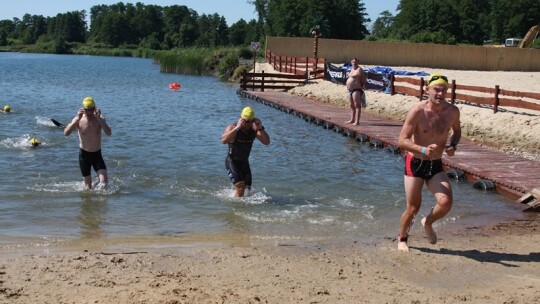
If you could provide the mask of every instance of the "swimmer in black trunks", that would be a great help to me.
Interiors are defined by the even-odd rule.
[[[434,245],[437,241],[437,236],[432,227],[433,223],[444,216],[450,211],[453,201],[451,185],[442,167],[442,156],[445,151],[448,156],[454,155],[461,136],[460,119],[459,109],[445,100],[446,93],[448,88],[448,80],[445,76],[438,74],[432,74],[427,82],[426,92],[428,96],[427,100],[419,103],[409,111],[399,137],[399,147],[408,151],[406,158],[404,180],[407,204],[407,208],[401,217],[398,238],[398,251],[409,251],[408,242],[408,233],[414,217],[420,209],[422,189],[425,183],[436,200],[436,204],[429,214],[421,221],[429,242]],[[452,134],[448,146],[446,143],[451,130]]]
[[[251,107],[245,107],[242,112],[238,122],[230,125],[225,129],[222,135],[221,140],[223,144],[229,144],[228,153],[225,162],[225,166],[228,172],[228,175],[235,188],[235,196],[240,197],[244,196],[245,189],[251,189],[252,179],[249,158],[253,143],[256,138],[265,145],[270,144],[270,138],[262,124],[261,120],[255,117],[255,113]]]
[[[106,186],[108,182],[107,169],[101,153],[101,134],[102,130],[109,137],[112,132],[99,108],[96,108],[95,103],[92,97],[87,97],[83,100],[82,105],[77,114],[64,130],[64,135],[68,137],[74,130],[78,130],[80,142],[79,162],[81,173],[84,179],[84,183],[88,189],[92,188],[91,168],[92,166],[99,176],[99,182],[98,187],[102,188]]]
[[[346,84],[349,94],[349,99],[350,105],[352,112],[351,119],[345,123],[350,123],[358,126],[361,114],[361,108],[366,106],[364,87],[365,87],[367,79],[365,74],[360,66],[357,58],[353,58],[351,61],[352,66],[347,79]]]

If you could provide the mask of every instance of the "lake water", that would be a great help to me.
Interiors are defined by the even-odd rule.
[[[238,85],[222,82],[214,77],[201,77],[160,73],[158,66],[148,59],[32,54],[0,53],[0,105],[9,104],[13,112],[0,117],[0,246],[7,248],[18,246],[40,247],[48,244],[78,241],[147,240],[180,243],[241,240],[248,243],[268,241],[278,244],[301,243],[332,243],[352,240],[371,244],[385,241],[396,236],[400,216],[405,206],[403,183],[403,157],[369,146],[236,94]],[[85,96],[93,96],[112,129],[112,136],[103,138],[102,151],[108,168],[110,184],[106,191],[85,191],[78,166],[78,137],[75,132],[67,138],[49,119],[53,118],[67,125],[73,118]],[[253,107],[271,137],[272,143],[267,147],[256,141],[251,156],[254,184],[249,198],[235,198],[224,167],[227,146],[220,143],[220,136],[227,125],[236,121],[242,108],[249,105]],[[438,230],[453,230],[498,220],[523,217],[522,212],[500,194],[478,192],[467,182],[454,183],[455,204],[450,214],[438,224]],[[426,214],[434,203],[432,197],[426,190],[421,214]],[[39,148],[32,148],[27,142],[34,136],[43,143]],[[177,91],[168,90],[168,84],[175,81],[183,87]],[[414,224],[412,234],[422,234],[421,224]]]

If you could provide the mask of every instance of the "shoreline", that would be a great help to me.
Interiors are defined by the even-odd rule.
[[[540,241],[540,214],[530,213],[528,219],[505,222],[486,227],[471,227],[463,232],[441,233],[439,244],[429,245],[424,235],[414,235],[410,241],[411,253],[398,252],[396,241],[386,238],[381,244],[373,245],[351,242],[337,246],[323,244],[319,246],[227,245],[170,246],[149,248],[141,244],[137,247],[98,248],[75,248],[69,251],[51,251],[38,254],[0,255],[0,302],[5,303],[225,303],[451,303],[461,302],[482,303],[534,303],[540,301],[540,253],[537,245]]]

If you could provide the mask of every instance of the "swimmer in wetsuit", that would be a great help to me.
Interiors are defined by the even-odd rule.
[[[346,121],[346,123],[350,123],[358,126],[361,114],[361,108],[366,106],[364,88],[366,84],[367,79],[365,74],[360,66],[357,58],[352,58],[351,63],[352,67],[347,79],[346,84],[349,94],[349,99],[350,105],[352,112],[350,121]]]
[[[445,151],[448,156],[453,156],[461,137],[460,118],[459,109],[445,100],[448,87],[448,78],[439,74],[432,74],[427,82],[426,92],[428,96],[427,100],[419,103],[409,111],[399,137],[399,147],[408,151],[406,158],[404,179],[407,207],[401,217],[398,238],[398,251],[409,251],[408,243],[408,231],[416,214],[420,210],[422,189],[425,183],[436,200],[436,204],[428,216],[422,219],[422,224],[429,242],[434,245],[437,241],[437,237],[432,227],[433,223],[444,216],[450,211],[453,201],[451,185],[442,167],[442,156]],[[449,145],[446,144],[451,129],[452,133]]]
[[[107,169],[101,153],[101,132],[105,133],[109,137],[112,133],[111,129],[108,125],[100,109],[96,107],[92,97],[87,97],[83,100],[82,105],[77,114],[64,130],[64,135],[68,136],[76,129],[79,134],[80,147],[79,156],[79,165],[85,184],[88,189],[92,188],[91,168],[92,166],[99,176],[99,187],[105,187],[108,182]]]
[[[235,188],[235,196],[240,197],[244,196],[246,188],[251,189],[252,179],[249,161],[249,157],[255,138],[265,145],[270,144],[270,138],[264,127],[260,119],[256,118],[252,107],[245,107],[242,112],[238,122],[227,126],[222,135],[221,140],[223,144],[229,144],[228,152],[225,161],[225,165],[229,177]]]

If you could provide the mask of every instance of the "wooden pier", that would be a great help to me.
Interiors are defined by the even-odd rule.
[[[477,144],[462,137],[456,153],[453,157],[443,156],[443,164],[451,177],[460,178],[465,178],[480,190],[487,190],[491,188],[512,199],[517,199],[533,192],[535,188],[540,188],[540,162],[509,154]],[[359,126],[343,123],[350,119],[350,109],[292,95],[285,92],[267,92],[245,91],[239,90],[238,94],[295,115],[324,127],[378,147],[385,148],[394,153],[404,153],[397,148],[397,142],[402,126],[402,122],[372,115],[364,112],[361,117]]]

